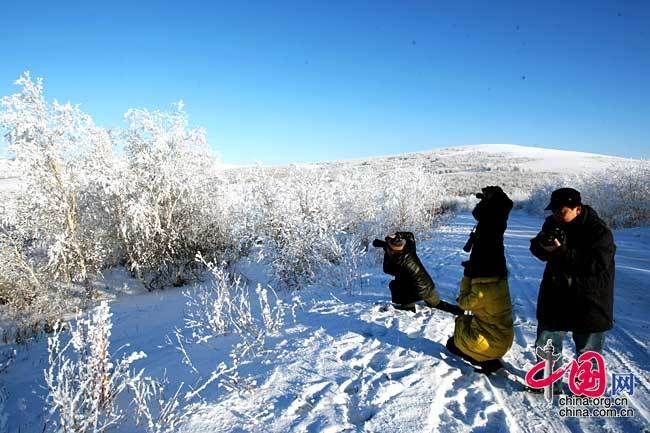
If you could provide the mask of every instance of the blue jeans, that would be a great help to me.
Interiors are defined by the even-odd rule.
[[[605,332],[584,333],[572,332],[572,337],[575,344],[577,356],[587,351],[594,351],[602,354],[605,338]],[[537,336],[535,344],[536,347],[544,347],[550,338],[554,348],[554,352],[561,354],[563,346],[563,341],[568,331],[551,331],[538,327],[537,332]],[[554,393],[559,394],[562,389],[562,383],[559,381],[554,383]],[[560,367],[563,361],[561,356],[554,365],[554,370]]]

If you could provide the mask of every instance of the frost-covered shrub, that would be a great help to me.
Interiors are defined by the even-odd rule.
[[[53,335],[48,340],[49,366],[45,373],[45,379],[48,389],[47,403],[53,418],[51,431],[70,433],[101,432],[106,431],[123,420],[124,412],[117,405],[117,398],[127,387],[129,380],[129,368],[133,362],[146,356],[143,352],[135,352],[114,362],[109,351],[112,324],[108,304],[103,302],[89,318],[78,318],[75,324],[70,324],[70,339],[65,343],[62,338],[63,328],[59,325],[55,326]]]
[[[270,287],[264,287],[258,283],[253,291],[243,282],[240,276],[229,274],[222,265],[202,262],[210,270],[213,280],[210,286],[201,286],[194,290],[186,292],[185,327],[191,331],[194,342],[202,343],[225,334],[235,335],[239,340],[230,351],[230,363],[221,362],[207,379],[202,384],[186,394],[184,399],[189,400],[197,396],[211,384],[217,382],[231,392],[243,392],[251,390],[255,386],[254,379],[240,376],[240,366],[256,359],[268,352],[267,341],[268,337],[277,335],[284,326],[288,312],[295,315],[295,308],[302,304],[295,296],[291,305],[286,304]],[[191,366],[185,349],[181,346],[185,363]],[[197,260],[204,261],[200,255]]]
[[[50,329],[53,324],[60,319],[63,311],[71,311],[78,307],[85,294],[80,293],[76,296],[71,296],[71,288],[54,280],[44,268],[44,261],[38,262],[39,243],[7,218],[0,223],[0,318],[0,342],[25,342],[42,331]]]
[[[372,167],[296,167],[242,170],[227,175],[228,181],[221,187],[229,190],[223,193],[225,206],[219,220],[233,222],[225,225],[226,238],[241,239],[236,248],[243,256],[256,249],[261,258],[271,264],[272,275],[281,286],[296,288],[321,282],[334,283],[332,275],[341,274],[340,286],[349,288],[354,280],[359,280],[360,276],[356,270],[371,240],[398,229],[413,231],[420,235],[427,233],[442,211],[444,192],[438,177],[419,167],[401,167],[393,165],[388,171],[377,170]]]
[[[350,293],[357,288],[363,283],[364,276],[361,271],[363,262],[368,250],[368,246],[365,240],[358,235],[354,234],[330,237],[324,244],[325,250],[324,254],[326,259],[322,264],[322,274],[326,278],[325,282],[332,286],[345,289]]]
[[[539,187],[531,192],[529,199],[523,203],[524,209],[537,214],[542,215],[553,190],[563,187],[569,187],[574,188],[581,192],[582,202],[593,207],[599,215],[613,228],[644,226],[650,224],[650,162],[646,161],[629,162],[624,165],[613,165],[609,168],[598,172],[562,177]]]
[[[217,265],[207,262],[199,255],[196,259],[209,269],[212,279],[211,284],[198,287],[184,292],[186,298],[185,321],[185,327],[191,331],[194,341],[200,343],[224,334],[233,333],[243,337],[245,341],[254,342],[264,338],[268,335],[276,334],[284,324],[287,307],[271,288],[264,288],[259,283],[253,292],[243,281],[241,276],[227,272],[223,265]],[[273,295],[273,300],[269,300],[269,290]]]
[[[107,303],[103,302],[87,317],[79,317],[69,325],[70,337],[65,338],[66,330],[59,323],[55,325],[53,334],[48,340],[49,366],[45,373],[48,394],[46,399],[51,419],[47,425],[50,431],[60,433],[98,433],[108,431],[126,422],[130,418],[136,426],[143,425],[146,432],[161,433],[174,431],[199,409],[198,403],[185,404],[179,397],[183,384],[181,383],[175,391],[169,392],[166,373],[160,378],[144,376],[144,368],[136,372],[129,370],[134,362],[147,356],[142,352],[134,352],[117,360],[110,350],[110,339],[112,324],[110,311]],[[128,417],[130,411],[134,412],[135,417]]]
[[[183,383],[178,387],[174,393],[170,395],[167,391],[169,383],[166,372],[161,379],[149,377],[143,377],[141,372],[129,381],[129,389],[133,395],[133,404],[136,414],[135,421],[137,425],[143,424],[148,433],[163,433],[176,431],[180,425],[185,422],[198,411],[199,405],[193,404],[184,406],[179,398]]]
[[[208,198],[211,192],[208,184],[213,168],[213,160],[209,154],[204,131],[200,129],[189,129],[187,116],[183,110],[183,106],[180,102],[173,113],[151,112],[144,110],[129,110],[126,115],[128,126],[123,135],[125,142],[126,165],[114,208],[119,222],[119,233],[125,248],[127,264],[136,275],[153,286],[162,286],[171,282],[181,284],[184,276],[194,265],[194,256],[198,250],[208,254],[224,242],[219,238],[218,228],[212,220],[214,209],[207,205],[212,203]]]
[[[87,283],[98,271],[123,263],[150,288],[183,284],[200,270],[193,258],[198,251],[215,260],[231,263],[254,252],[269,264],[275,280],[282,286],[295,288],[315,283],[338,267],[342,285],[348,287],[358,276],[356,270],[371,239],[396,230],[409,230],[423,236],[443,210],[444,189],[440,176],[423,164],[414,164],[407,158],[398,158],[383,166],[326,164],[319,166],[217,170],[208,150],[203,129],[191,129],[181,103],[170,113],[131,109],[126,114],[126,129],[109,131],[95,126],[89,116],[70,104],[46,104],[40,79],[34,83],[27,73],[17,81],[23,92],[3,99],[2,123],[24,179],[12,207],[16,214],[12,228],[18,235],[18,255],[4,247],[0,252],[15,262],[21,257],[50,280]],[[35,281],[26,270],[21,281]]]
[[[197,272],[194,256],[198,250],[214,256],[228,249],[222,226],[217,220],[219,202],[214,193],[218,184],[203,130],[190,128],[181,104],[171,113],[130,110],[126,113],[127,127],[123,130],[108,130],[95,126],[90,117],[72,104],[48,103],[44,98],[42,80],[34,80],[26,73],[15,82],[22,88],[20,92],[1,99],[0,123],[14,158],[12,164],[19,176],[15,192],[3,195],[0,209],[0,307],[7,316],[20,319],[20,328],[39,329],[43,322],[53,322],[80,303],[80,298],[92,298],[91,281],[101,270],[124,264],[150,288],[183,283]],[[43,320],[29,320],[39,314]]]
[[[634,164],[628,164],[624,167],[618,166],[582,178],[578,188],[584,196],[584,202],[593,206],[602,218],[614,228],[644,226],[650,224],[650,161],[644,161]]]
[[[393,232],[397,230],[406,230],[419,234],[423,234],[429,231],[440,212],[441,206],[445,192],[439,177],[428,172],[422,167],[397,167],[379,175],[375,182],[377,194],[374,198],[376,203],[380,206],[380,211],[375,216],[375,220],[385,233]]]
[[[91,118],[76,106],[55,102],[50,105],[44,100],[42,80],[32,81],[30,75],[26,73],[15,82],[23,88],[20,93],[2,98],[2,110],[0,114],[0,125],[5,129],[10,152],[15,156],[15,161],[22,176],[21,191],[15,204],[18,215],[16,221],[40,243],[48,257],[47,268],[55,277],[70,281],[85,281],[88,276],[102,266],[107,252],[105,242],[111,235],[110,230],[111,224],[102,219],[102,202],[84,193],[96,174],[93,169],[100,170],[110,164],[106,159],[110,155],[111,141],[108,132],[95,126]],[[92,217],[92,223],[85,221]]]

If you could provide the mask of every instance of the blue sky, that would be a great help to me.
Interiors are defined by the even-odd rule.
[[[169,109],[171,103],[183,99],[192,125],[206,127],[210,143],[227,163],[283,163],[355,158],[478,143],[509,143],[648,158],[650,145],[650,1],[485,1],[405,2],[390,1],[256,2],[182,1],[30,1],[2,0],[0,36],[0,96],[16,92],[13,82],[25,69],[45,79],[46,98],[77,103],[102,126],[123,126],[122,115],[128,108]]]

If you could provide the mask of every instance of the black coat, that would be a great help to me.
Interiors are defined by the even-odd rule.
[[[555,227],[562,228],[566,237],[565,243],[551,254],[545,251],[535,237],[531,241],[531,252],[546,264],[538,296],[537,315],[539,326],[548,330],[571,331],[588,333],[606,331],[613,327],[613,299],[615,268],[614,256],[616,248],[611,231],[591,207],[583,205],[581,214],[568,224],[557,223],[552,216],[547,218],[541,231],[549,231]]]
[[[483,277],[507,277],[507,271],[504,250],[504,233],[507,227],[507,221],[509,213],[514,204],[499,187],[489,199],[482,199],[475,207],[472,213],[474,217],[478,222],[474,234],[474,240],[469,260],[463,263],[465,276],[472,278]]]
[[[416,253],[415,243],[413,234],[409,232],[399,232],[400,236],[407,241],[403,251],[399,254],[392,254],[384,253],[383,270],[387,274],[395,276],[394,280],[390,282],[389,286],[391,291],[393,302],[399,304],[407,304],[437,296],[434,282],[424,267]]]

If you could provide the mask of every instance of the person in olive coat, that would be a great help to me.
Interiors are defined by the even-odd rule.
[[[541,231],[530,241],[530,250],[533,255],[546,263],[538,295],[537,314],[538,321],[536,347],[543,347],[550,338],[556,352],[561,354],[564,337],[570,330],[578,355],[586,351],[603,352],[605,333],[613,327],[613,300],[615,269],[614,259],[616,248],[611,231],[592,207],[582,204],[580,192],[571,188],[560,188],[552,193],[550,202],[546,209],[552,211],[552,215],[546,218]],[[554,366],[561,366],[561,359]],[[556,390],[562,383],[556,382]]]
[[[396,277],[389,284],[392,300],[396,308],[415,312],[415,302],[422,300],[430,307],[435,308],[458,315],[463,314],[463,310],[440,299],[433,281],[418,257],[416,251],[415,236],[410,232],[398,232],[386,237],[384,241],[376,239],[372,246],[384,248],[383,272]]]
[[[512,307],[507,278],[507,271],[504,246],[504,233],[507,227],[507,220],[513,203],[499,186],[487,186],[477,196],[480,200],[471,213],[477,221],[464,250],[470,252],[469,260],[463,262],[464,274],[460,284],[460,292],[457,300],[459,307],[469,312],[469,314],[458,317],[455,324],[454,335],[446,342],[449,351],[480,367],[481,372],[489,374],[503,366],[499,359],[508,351],[512,344],[514,336],[512,314]]]

